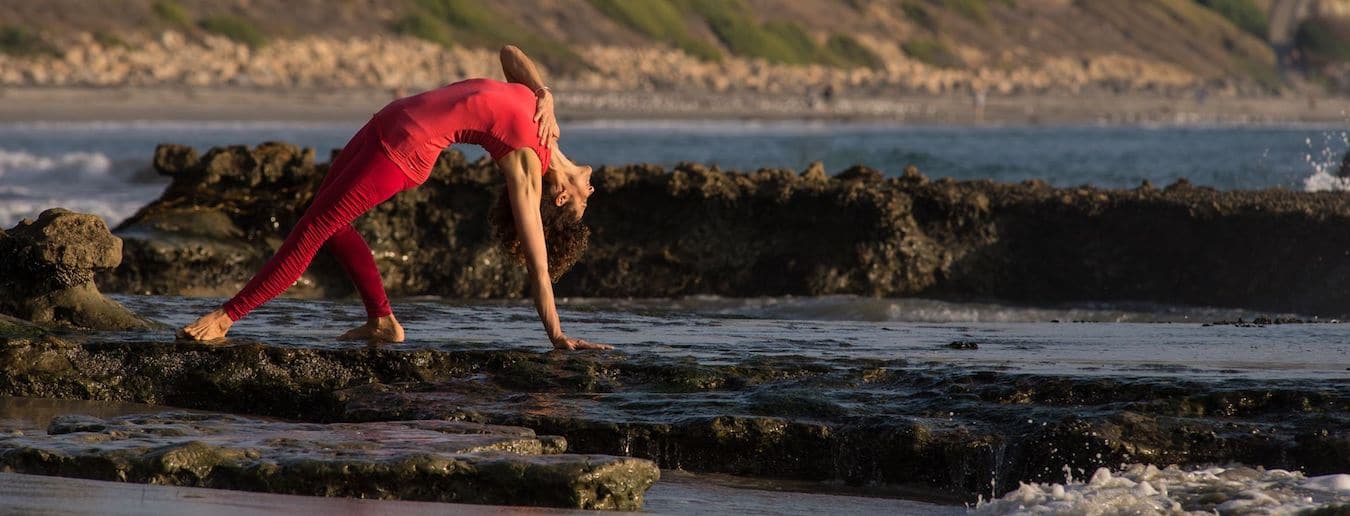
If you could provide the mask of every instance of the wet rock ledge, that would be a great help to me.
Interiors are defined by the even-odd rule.
[[[602,509],[639,510],[645,491],[659,476],[658,470],[649,461],[616,457],[561,454],[567,443],[559,437],[538,437],[528,429],[446,421],[417,421],[346,424],[313,424],[273,422],[229,415],[167,413],[103,419],[85,416],[60,416],[44,432],[0,431],[0,471],[158,484],[231,489],[305,495]]]
[[[652,164],[600,169],[593,178],[598,191],[587,213],[594,232],[588,256],[555,287],[562,296],[671,296],[710,294],[734,296],[848,294],[1002,300],[1014,302],[1132,301],[1234,307],[1335,316],[1350,314],[1350,198],[1341,194],[1272,190],[1220,192],[1181,181],[1161,190],[1146,184],[1136,189],[1053,188],[1037,181],[1013,184],[928,179],[912,168],[896,179],[859,165],[830,178],[818,164],[803,172],[777,169],[732,173],[688,163],[668,171]],[[300,215],[325,171],[312,152],[278,142],[253,147],[217,147],[201,155],[189,147],[165,145],[156,150],[155,169],[173,180],[162,196],[114,229],[125,242],[123,265],[99,278],[100,285],[120,293],[232,295],[268,257]],[[491,240],[486,216],[502,181],[487,161],[469,162],[454,151],[443,154],[428,184],[395,197],[355,223],[373,248],[390,294],[468,298],[524,296],[526,291],[522,268],[507,262]],[[352,292],[340,267],[320,253],[321,258],[291,294],[336,296]]]
[[[104,330],[149,329],[152,323],[131,313],[119,304],[103,296],[93,281],[97,271],[111,270],[122,261],[122,241],[110,233],[104,221],[96,216],[54,208],[42,212],[36,221],[26,219],[7,231],[0,229],[0,330],[25,326],[32,329],[38,326]]]
[[[91,336],[79,341],[47,335],[0,337],[0,395],[136,402],[287,418],[318,423],[441,420],[524,427],[565,438],[570,451],[647,458],[664,468],[852,484],[914,486],[965,501],[1013,489],[1020,481],[1062,481],[1066,465],[1079,473],[1131,463],[1194,465],[1240,463],[1303,471],[1310,475],[1350,471],[1350,383],[1320,382],[1069,377],[1001,372],[898,360],[813,359],[799,356],[753,357],[718,365],[644,352],[567,354],[483,349],[450,344],[388,348],[300,346],[239,342],[220,347]],[[589,462],[597,467],[612,463],[634,487],[652,476],[638,466],[606,459]],[[65,466],[34,464],[28,471],[62,472]],[[209,474],[185,477],[184,482],[199,482]]]

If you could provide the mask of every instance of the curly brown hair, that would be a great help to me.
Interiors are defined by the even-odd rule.
[[[579,260],[589,243],[590,229],[564,207],[556,206],[548,194],[541,197],[540,212],[544,232],[548,271],[551,281],[555,283]],[[518,236],[507,190],[504,186],[499,193],[497,202],[490,215],[495,235],[505,251],[519,263],[525,263],[525,254]],[[544,178],[545,191],[553,190],[549,175]]]

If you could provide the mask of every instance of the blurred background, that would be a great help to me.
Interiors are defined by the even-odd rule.
[[[340,146],[368,116],[391,99],[473,76],[500,77],[497,48],[515,43],[541,63],[557,94],[565,149],[583,161],[598,164],[701,162],[733,169],[801,168],[820,160],[831,173],[861,163],[894,174],[913,163],[930,176],[1131,188],[1146,180],[1162,186],[1183,177],[1216,188],[1344,189],[1340,169],[1350,108],[1350,0],[499,0],[0,0],[0,225],[56,204],[98,213],[115,222],[156,195],[163,182],[145,170],[155,144],[170,141],[203,147],[282,140],[326,150]]]
[[[507,0],[488,2],[457,0],[10,0],[0,3],[0,84],[10,88],[276,89],[288,94],[375,91],[394,93],[427,89],[464,77],[499,75],[494,52],[501,44],[515,43],[545,65],[551,77],[573,93],[675,92],[721,99],[738,94],[780,95],[778,102],[741,106],[720,102],[622,102],[647,97],[580,96],[568,105],[571,111],[789,114],[819,106],[838,115],[922,115],[882,104],[827,106],[845,98],[891,99],[906,95],[971,97],[968,104],[986,104],[1003,97],[1127,95],[1191,100],[1196,103],[1232,97],[1295,97],[1314,108],[1319,98],[1350,93],[1350,0]],[[1258,113],[1281,119],[1299,117],[1292,113]],[[993,119],[1013,118],[1010,113],[986,112]],[[1034,106],[1018,114],[1036,117]],[[1051,105],[1043,116],[1059,117]]]

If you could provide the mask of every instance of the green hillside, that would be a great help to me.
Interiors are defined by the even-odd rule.
[[[1319,16],[1298,21],[1294,46],[1279,54],[1266,39],[1271,21],[1266,15],[1279,0],[1066,0],[1059,2],[992,0],[503,0],[495,2],[451,0],[48,0],[0,3],[0,53],[29,57],[56,55],[79,32],[116,44],[171,29],[191,36],[216,33],[261,49],[276,40],[312,35],[358,37],[389,33],[412,36],[446,46],[493,47],[509,42],[519,45],[558,73],[567,74],[589,69],[579,50],[588,46],[662,46],[677,49],[706,62],[718,62],[729,56],[759,58],[775,64],[881,68],[901,56],[946,68],[1012,67],[1045,59],[1089,55],[1116,55],[1174,65],[1206,77],[1244,81],[1272,89],[1281,87],[1281,71],[1314,76],[1350,62],[1350,21]]]

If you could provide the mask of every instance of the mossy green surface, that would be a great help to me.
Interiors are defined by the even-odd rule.
[[[47,334],[47,330],[40,326],[4,314],[0,314],[0,338],[6,337],[33,338]]]

